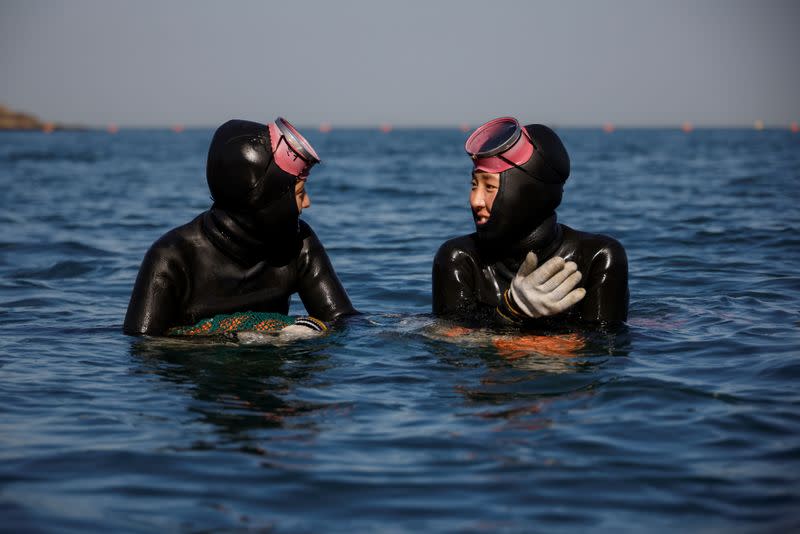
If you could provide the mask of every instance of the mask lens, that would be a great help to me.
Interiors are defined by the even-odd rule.
[[[534,147],[529,135],[522,128],[517,120],[512,117],[502,117],[488,122],[478,128],[467,140],[465,144],[465,149],[472,159],[475,171],[494,173],[499,173],[527,162],[533,153]]]
[[[299,132],[294,126],[280,116],[275,122],[282,134],[286,137],[287,141],[296,152],[305,160],[312,164],[320,163],[320,159],[316,152],[311,145]]]
[[[297,129],[282,117],[278,117],[270,126],[270,132],[275,160],[281,169],[295,176],[302,177],[307,176],[314,165],[320,162],[320,158],[309,142],[301,135]]]
[[[519,139],[521,128],[517,120],[510,117],[503,117],[488,122],[477,129],[468,139],[464,147],[469,155],[480,157],[489,157],[500,153],[510,148]]]

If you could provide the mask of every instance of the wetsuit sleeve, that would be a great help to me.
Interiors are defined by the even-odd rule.
[[[476,287],[477,282],[476,275],[481,271],[474,258],[470,253],[446,242],[439,249],[434,259],[432,273],[432,310],[435,315],[449,318],[467,326],[485,326],[504,321],[497,314],[496,307],[480,302],[477,296]]]
[[[302,223],[304,227],[302,231],[306,234],[301,252],[298,286],[298,293],[309,315],[325,321],[332,321],[342,316],[357,314],[343,286],[338,278],[327,254],[323,246],[311,228]]]
[[[628,277],[628,266],[626,252],[620,243],[615,240],[611,239],[609,243],[598,251],[592,259],[591,266],[585,281],[586,295],[580,304],[582,320],[607,323],[617,323],[627,320],[629,300]]]
[[[182,293],[181,282],[184,278],[177,262],[154,245],[146,254],[139,270],[130,301],[124,323],[124,333],[131,335],[164,335],[168,328],[176,325]]]

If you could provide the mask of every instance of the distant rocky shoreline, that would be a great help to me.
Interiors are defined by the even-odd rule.
[[[42,121],[33,114],[16,111],[0,104],[0,130],[36,130],[49,132],[57,130],[67,130],[82,129],[82,127],[66,125],[58,123]]]

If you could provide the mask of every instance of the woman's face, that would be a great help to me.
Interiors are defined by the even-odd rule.
[[[470,203],[476,225],[479,227],[487,223],[490,217],[493,204],[499,187],[500,179],[500,174],[480,171],[472,173],[472,184],[470,196]]]
[[[295,199],[298,211],[298,214],[302,213],[304,208],[309,208],[311,205],[310,197],[305,188],[306,184],[306,180],[303,178],[299,178],[295,185]]]

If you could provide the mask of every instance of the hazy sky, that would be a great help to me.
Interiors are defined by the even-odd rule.
[[[800,0],[664,0],[570,1],[454,0],[338,1],[330,0],[230,1],[0,0],[0,104],[38,114],[44,120],[100,125],[216,125],[231,117],[267,121],[280,114],[299,124],[372,125],[385,122],[397,125],[471,125],[507,113],[525,120],[567,125],[592,125],[610,122],[622,125],[670,125],[692,120],[696,125],[752,124],[757,118],[777,127],[800,118]]]

